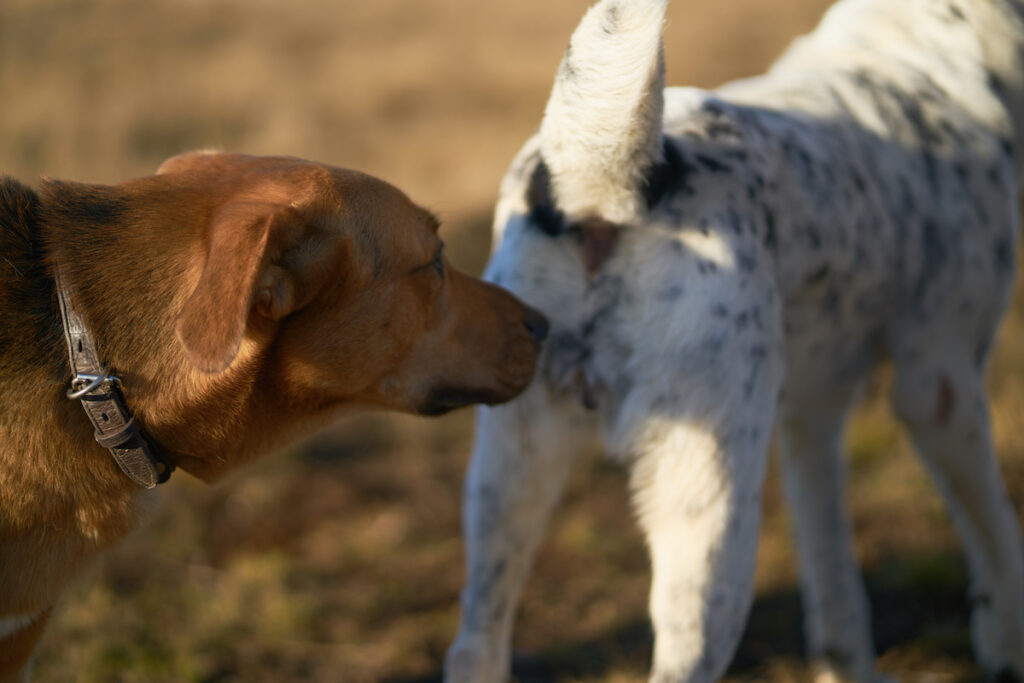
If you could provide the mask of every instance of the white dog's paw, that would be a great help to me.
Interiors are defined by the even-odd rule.
[[[870,666],[866,672],[854,673],[826,661],[819,661],[812,665],[812,679],[814,683],[897,683],[897,679],[884,675]]]
[[[1010,660],[1004,656],[998,656],[991,652],[985,652],[984,648],[976,647],[976,656],[980,667],[985,675],[985,680],[994,683],[1024,683],[1024,662]],[[1017,660],[1022,659],[1017,652]]]
[[[972,640],[976,657],[988,680],[996,681],[1000,683],[1024,683],[1024,623],[1024,618],[1017,614],[1000,614],[987,603],[975,604],[972,614]],[[1000,616],[1012,623],[1008,629],[1002,622]]]
[[[444,665],[444,683],[502,683],[508,680],[509,674],[506,666],[503,672],[502,667],[495,658],[490,656],[486,647],[479,644],[468,643],[457,640],[449,649],[446,655]]]

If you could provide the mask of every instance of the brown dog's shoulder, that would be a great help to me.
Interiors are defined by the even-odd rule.
[[[39,195],[34,189],[9,176],[0,176],[0,229],[24,233],[36,224],[39,202]]]
[[[11,203],[26,200],[33,200],[37,196],[34,190],[30,187],[10,176],[4,175],[0,175],[0,205],[6,206]]]
[[[39,243],[40,197],[34,189],[8,176],[0,176],[0,285],[4,290],[2,296],[6,299],[14,295],[13,289],[22,290],[27,277],[35,271],[39,254],[43,248]]]

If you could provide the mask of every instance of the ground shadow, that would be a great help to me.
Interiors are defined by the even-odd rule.
[[[872,606],[876,649],[883,658],[900,651],[901,666],[912,665],[908,658],[926,661],[938,658],[955,663],[957,671],[975,672],[943,679],[962,683],[979,679],[973,666],[968,633],[969,617],[966,578],[961,557],[954,552],[926,552],[894,556],[864,571]],[[553,683],[575,678],[598,678],[614,669],[646,672],[651,654],[652,634],[646,615],[638,614],[624,619],[618,626],[596,638],[584,641],[556,643],[541,652],[516,654],[513,664],[513,678],[520,683]],[[804,659],[800,597],[796,586],[789,586],[757,596],[744,635],[727,675],[742,680],[764,680],[774,660],[798,661]],[[392,677],[383,683],[439,683],[442,679],[441,669],[420,677]]]

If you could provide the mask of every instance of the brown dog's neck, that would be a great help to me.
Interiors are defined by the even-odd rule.
[[[71,375],[52,273],[59,267],[75,308],[91,333],[100,361],[119,377],[126,404],[160,455],[184,471],[209,480],[273,447],[265,429],[252,429],[253,423],[300,422],[311,408],[298,400],[280,400],[280,387],[259,374],[271,331],[256,320],[248,331],[235,361],[224,371],[210,375],[199,370],[188,359],[173,326],[202,274],[210,239],[204,232],[219,198],[207,188],[166,176],[136,180],[113,186],[44,181],[38,193],[10,179],[0,186],[3,224],[0,241],[0,383],[7,396],[23,396],[27,420],[50,422],[47,432],[67,437],[67,445],[38,444],[37,454],[23,456],[62,461],[60,467],[76,470],[68,476],[86,476],[78,468],[109,473],[111,482],[136,493],[138,486],[119,471],[108,452],[93,440],[91,427],[80,404],[64,397]],[[278,405],[270,415],[250,406]],[[296,415],[284,416],[281,406]]]
[[[63,398],[71,377],[54,276],[56,266],[74,272],[74,292],[76,307],[86,318],[90,332],[98,329],[103,355],[115,345],[110,343],[119,336],[108,332],[119,328],[122,318],[120,311],[107,310],[111,323],[95,325],[96,307],[79,305],[77,301],[120,297],[125,301],[138,301],[142,287],[130,276],[124,279],[125,292],[118,291],[117,251],[126,247],[116,236],[111,213],[97,197],[107,188],[86,185],[89,198],[78,205],[80,217],[57,211],[47,197],[47,189],[55,183],[45,183],[43,191],[38,192],[11,179],[1,179],[0,184],[0,311],[4,322],[0,327],[0,365],[5,371],[0,374],[8,396],[23,397],[13,402],[27,407],[39,420],[52,413],[61,416],[63,426],[76,432],[82,418],[80,403]],[[107,271],[83,278],[83,260],[86,268],[94,267],[93,260],[107,264]],[[126,328],[119,335],[126,339],[134,332]],[[89,254],[81,259],[75,258],[74,254]],[[89,210],[95,217],[90,225]],[[61,183],[60,194],[68,188]]]
[[[137,202],[120,187],[44,181],[39,212],[39,227],[47,252],[47,261],[60,293],[60,306],[83,325],[84,333],[76,345],[81,352],[83,342],[91,350],[77,358],[95,358],[85,371],[98,373],[103,366],[121,381],[121,394],[130,397],[133,392],[126,375],[136,384],[145,375],[145,364],[133,360],[145,357],[145,347],[153,344],[149,329],[161,319],[153,313],[165,310],[167,295],[159,289],[169,279],[160,272],[160,265],[172,259],[172,254],[139,254],[139,245],[154,241],[144,216],[140,220]],[[157,472],[169,473],[168,468],[173,469],[174,457],[147,433],[144,419],[138,414],[131,422],[142,434],[131,442],[132,450],[109,450],[104,446],[101,450],[140,486],[157,476],[141,466],[151,461]],[[99,420],[99,410],[129,416],[135,412],[131,400],[118,399],[104,403],[90,402],[92,419]],[[96,422],[97,435],[121,434],[115,426],[121,422]],[[78,423],[85,414],[85,403],[70,400],[82,413],[75,416]],[[148,313],[146,320],[131,321],[132,311]],[[65,379],[74,370],[65,355]],[[61,338],[70,345],[71,341],[62,326]],[[145,272],[138,270],[141,265],[149,265]],[[97,451],[90,443],[86,448]]]
[[[39,423],[54,423],[57,434],[67,431],[56,428],[70,413],[66,401],[59,401],[69,376],[54,283],[46,260],[45,245],[40,224],[40,198],[34,190],[10,178],[0,178],[0,391],[7,398],[4,403],[4,417],[11,436],[0,441],[0,493],[12,469],[20,467],[22,458],[45,458],[47,445],[19,435],[37,430]]]
[[[94,441],[90,424],[80,404],[63,396],[71,377],[53,276],[54,268],[60,267],[74,304],[93,337],[101,362],[110,366],[121,380],[126,402],[159,454],[174,463],[179,458],[173,438],[161,439],[169,424],[195,423],[195,417],[176,412],[160,400],[178,391],[195,373],[181,356],[173,329],[173,313],[180,305],[192,277],[187,246],[203,244],[181,232],[201,223],[184,212],[204,209],[188,197],[186,188],[167,187],[151,188],[143,181],[124,187],[45,181],[39,193],[9,178],[0,182],[0,382],[6,396],[17,396],[28,424],[51,423],[56,442],[12,444],[0,459],[0,467],[15,466],[19,457],[45,461],[61,459],[59,466],[78,486],[100,475],[104,487],[124,488],[127,495],[137,493],[140,487],[119,471],[109,452]],[[160,200],[181,205],[181,225],[164,225],[149,218],[145,208]],[[221,444],[186,444],[186,450],[217,449]]]
[[[50,603],[50,595],[39,593],[41,585],[54,590],[98,549],[109,545],[133,528],[142,501],[138,487],[128,480],[92,438],[92,430],[80,406],[64,397],[70,377],[55,290],[48,263],[40,197],[34,190],[4,177],[0,181],[0,392],[5,397],[0,425],[0,581],[0,614],[31,612]],[[44,565],[23,561],[45,552],[55,561]],[[31,530],[48,529],[53,533],[40,534]],[[59,545],[55,539],[62,536],[66,541]]]
[[[188,360],[175,333],[174,322],[198,282],[206,260],[209,238],[203,231],[216,207],[203,188],[166,177],[146,178],[112,186],[47,181],[41,189],[40,229],[50,262],[60,268],[76,307],[92,333],[100,359],[120,378],[126,402],[152,443],[173,465],[207,480],[220,474],[219,462],[235,462],[234,453],[253,450],[250,444],[238,443],[220,435],[250,433],[246,426],[230,422],[247,418],[241,409],[261,387],[243,353],[230,369],[215,376],[201,372]]]
[[[62,585],[90,559],[132,530],[151,503],[150,495],[121,471],[107,450],[94,441],[92,427],[79,402],[65,398],[71,375],[52,270],[59,265],[102,358],[121,378],[128,407],[164,455],[189,472],[201,468],[206,459],[231,461],[242,444],[230,444],[223,435],[239,431],[230,425],[221,432],[209,428],[208,422],[226,423],[234,401],[243,401],[253,382],[222,382],[210,392],[211,381],[190,368],[174,336],[173,317],[197,279],[203,260],[187,250],[203,250],[203,239],[181,233],[204,222],[184,214],[180,225],[160,224],[145,209],[156,201],[181,202],[182,212],[207,210],[165,182],[163,189],[108,187],[46,182],[38,192],[13,180],[0,177],[0,392],[5,397],[0,419],[0,597],[0,616],[34,612],[53,603]],[[210,397],[208,402],[187,403],[189,386]],[[177,215],[164,207],[158,215]],[[46,556],[45,564],[31,559]]]

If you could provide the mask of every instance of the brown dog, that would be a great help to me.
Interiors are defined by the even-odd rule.
[[[63,586],[88,561],[134,528],[148,497],[94,438],[93,427],[78,401],[65,397],[71,373],[54,273],[59,272],[64,291],[95,343],[96,356],[118,377],[118,389],[162,468],[175,466],[207,480],[348,411],[371,407],[435,415],[474,402],[496,403],[514,397],[529,384],[547,322],[504,291],[457,272],[444,261],[437,220],[392,186],[363,174],[294,159],[194,153],[172,158],[153,176],[111,186],[45,181],[38,193],[12,180],[0,179],[0,526],[0,681],[21,680],[46,620]]]

